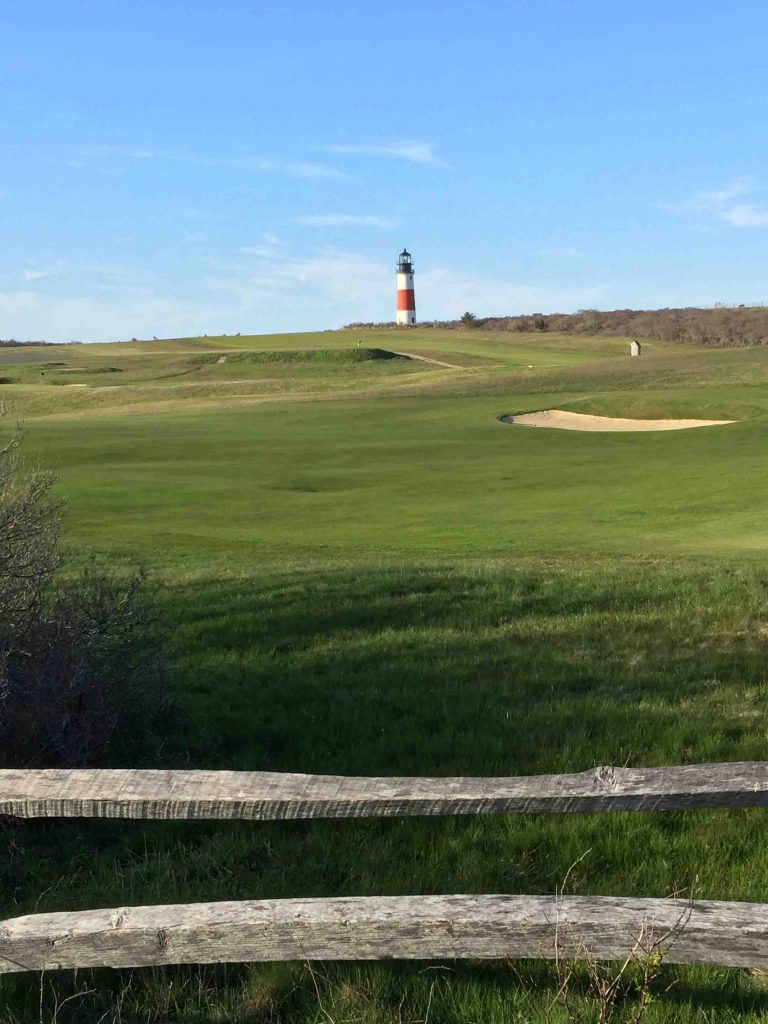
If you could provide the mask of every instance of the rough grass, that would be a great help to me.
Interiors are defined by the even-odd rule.
[[[555,561],[514,564],[505,561],[452,568],[416,567],[270,575],[255,579],[203,580],[173,587],[166,597],[179,622],[176,683],[184,725],[168,742],[167,765],[388,774],[495,774],[582,770],[599,763],[655,764],[763,757],[767,724],[766,683],[768,572],[681,564],[604,563],[588,568]],[[0,877],[8,912],[268,896],[466,892],[554,893],[573,862],[586,854],[568,879],[570,892],[660,896],[693,888],[703,898],[768,900],[768,877],[761,810],[687,813],[536,816],[249,824],[69,822],[22,827],[7,833],[8,855]],[[435,1020],[542,1020],[555,975],[546,967],[447,964],[439,971],[342,965],[319,968],[323,1006],[335,1019],[348,1020],[354,1004],[365,1005],[370,1021],[392,1020],[392,993],[405,1000],[404,1020],[422,1020],[434,981],[440,994]],[[305,968],[236,967],[201,971],[186,969],[98,975],[77,1020],[97,1020],[129,982],[122,1009],[126,1020],[318,1020],[319,1010],[313,978]],[[693,1007],[665,998],[657,1020],[695,1020],[700,1005],[722,1004],[713,1021],[729,1020],[744,1005],[766,1009],[762,983],[747,972],[667,969],[662,987],[678,978]],[[16,977],[0,982],[0,993],[19,1015],[37,981]],[[266,1007],[249,1008],[249,999],[266,987],[271,992]],[[59,998],[75,989],[73,979],[55,979]]]
[[[417,368],[406,360],[258,362],[262,350],[356,346],[358,334],[275,339],[208,339],[71,349],[72,366],[123,366],[126,386],[66,390],[32,383],[4,388],[27,402],[31,454],[58,470],[69,509],[65,539],[73,563],[95,553],[116,566],[147,562],[165,579],[167,605],[176,622],[175,685],[181,716],[164,752],[166,765],[371,774],[496,774],[582,770],[599,763],[642,765],[766,757],[768,618],[768,486],[763,469],[768,413],[768,353],[648,348],[632,363],[607,339],[515,338],[422,330],[364,342],[443,355],[466,370]],[[1,834],[0,889],[4,913],[263,896],[469,892],[553,893],[568,872],[570,892],[659,896],[693,888],[702,897],[768,901],[763,811],[713,812],[253,824],[70,822],[7,827]],[[549,1011],[558,976],[544,963],[193,967],[43,978],[42,1020],[94,1024],[100,1020],[204,1022],[544,1022],[565,1020],[562,1007]],[[768,990],[761,973],[668,968],[657,984],[646,1021],[758,1021],[768,1013]],[[659,435],[577,434],[504,426],[499,414],[554,406],[614,414],[736,418],[735,426]],[[40,978],[21,976],[0,980],[0,1021],[39,1021]],[[222,381],[197,382],[196,373],[240,372],[246,367],[277,380],[279,402],[221,394]],[[594,993],[579,973],[571,1002],[575,1020],[596,1020]],[[169,411],[124,415],[146,405],[155,388]],[[99,418],[79,403],[84,392],[102,397]],[[630,1021],[639,1004],[631,992],[618,1017]],[[95,991],[56,1010],[56,1001],[93,986]],[[218,365],[223,341],[242,361]]]

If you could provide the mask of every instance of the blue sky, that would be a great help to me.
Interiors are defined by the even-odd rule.
[[[418,317],[424,319],[561,310],[768,301],[768,136],[766,130],[768,6],[755,2],[608,2],[552,0],[384,3],[358,2],[108,0],[12,3],[5,0],[0,37],[0,337],[94,340],[177,335],[324,329],[352,321],[393,319],[395,255],[406,244],[415,256]]]

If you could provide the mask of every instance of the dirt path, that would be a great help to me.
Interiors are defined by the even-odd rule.
[[[424,356],[412,353],[392,350],[394,354],[426,363],[435,365],[446,368],[459,369],[465,369],[465,367]]]
[[[606,417],[553,409],[513,416],[509,415],[501,417],[502,422],[515,425],[595,432],[616,432],[667,431],[728,424],[735,422],[731,420],[667,419],[637,419]]]

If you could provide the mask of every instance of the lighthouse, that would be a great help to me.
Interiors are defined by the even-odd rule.
[[[398,325],[408,325],[416,323],[415,297],[413,276],[414,272],[411,255],[405,248],[399,256],[397,270],[397,288],[396,321]]]

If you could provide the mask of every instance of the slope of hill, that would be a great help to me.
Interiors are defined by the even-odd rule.
[[[768,478],[768,351],[649,341],[640,359],[628,358],[626,337],[423,327],[400,333],[382,330],[74,346],[0,350],[0,399],[24,416],[29,456],[56,470],[66,507],[67,570],[93,556],[118,568],[144,563],[164,582],[164,602],[175,623],[174,691],[180,714],[164,750],[164,766],[359,774],[496,775],[585,770],[599,763],[642,765],[763,758],[768,730]],[[0,890],[4,914],[250,897],[460,892],[555,893],[567,875],[571,893],[660,896],[693,889],[705,898],[768,900],[763,811],[261,823],[68,821],[0,831]],[[420,1021],[552,1024],[559,977],[551,965],[467,964],[237,966],[44,977],[45,1007],[92,988],[62,1008],[58,1024],[96,1024],[98,1020],[310,1024],[323,1020],[394,1024]],[[645,1020],[687,1023],[757,1020],[768,1011],[764,977],[743,972],[665,967]],[[500,416],[549,408],[627,417],[733,419],[730,426],[666,433],[585,433],[509,426]],[[39,1019],[40,978],[22,975],[0,978],[0,1020]],[[573,1020],[595,1020],[599,1004],[585,974],[571,993]],[[365,356],[376,349],[419,353],[452,365]],[[620,1011],[630,1021],[639,1009],[631,986]]]

